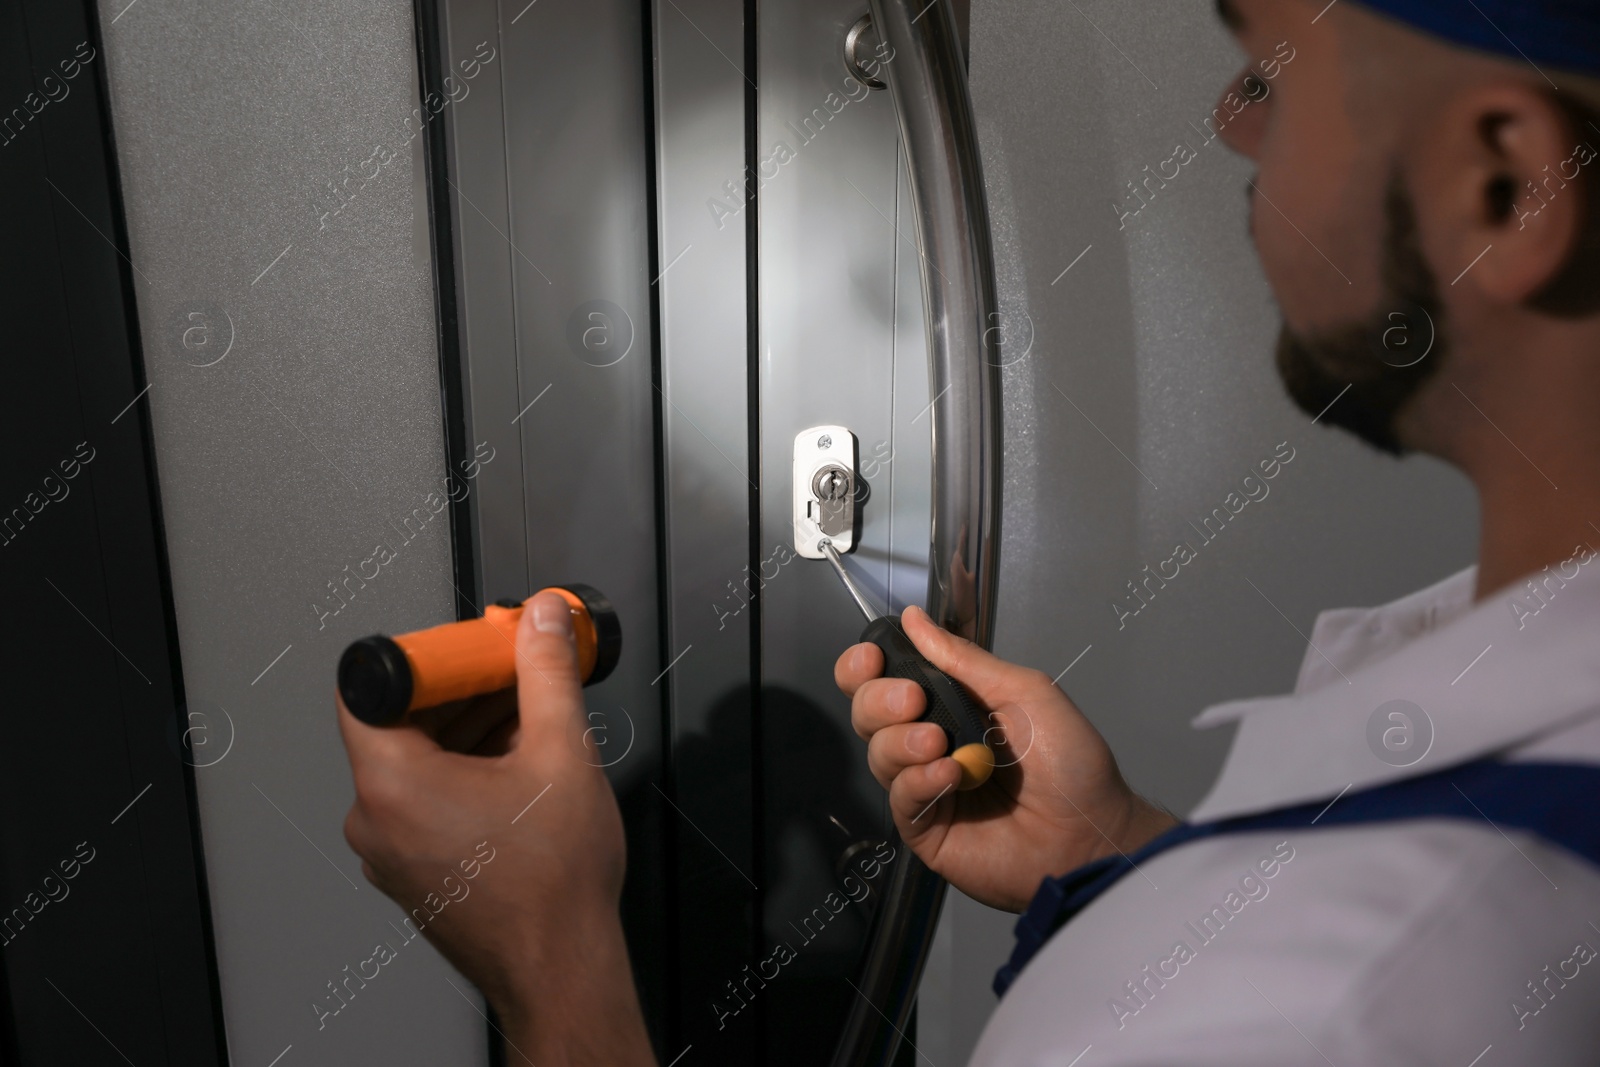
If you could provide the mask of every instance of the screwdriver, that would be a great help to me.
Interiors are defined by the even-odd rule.
[[[846,588],[868,621],[859,640],[877,645],[885,657],[885,676],[913,680],[925,694],[926,709],[918,721],[932,722],[942,728],[947,738],[947,754],[961,766],[961,778],[956,789],[963,791],[979,788],[990,776],[994,767],[994,752],[985,742],[985,717],[962,686],[930,663],[917,649],[894,617],[880,614],[872,605],[845,569],[840,555],[830,539],[824,537],[818,543]]]

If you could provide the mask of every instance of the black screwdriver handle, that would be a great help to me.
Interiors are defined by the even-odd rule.
[[[870,622],[862,633],[861,640],[877,645],[885,656],[885,676],[912,680],[924,691],[926,708],[919,721],[931,722],[943,728],[947,738],[947,753],[963,768],[958,790],[976,789],[989,778],[994,766],[993,751],[984,740],[987,729],[986,717],[962,686],[930,663],[918,650],[894,617],[882,616]]]

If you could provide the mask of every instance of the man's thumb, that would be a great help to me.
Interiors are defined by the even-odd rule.
[[[516,636],[519,718],[523,742],[536,735],[549,736],[552,731],[561,732],[582,707],[581,682],[570,607],[559,595],[541,592],[526,603]]]
[[[935,666],[962,684],[981,702],[987,703],[1003,699],[1003,690],[1009,680],[1008,670],[1014,668],[977,645],[938,626],[926,612],[915,606],[910,606],[902,614],[902,626],[923,655]]]

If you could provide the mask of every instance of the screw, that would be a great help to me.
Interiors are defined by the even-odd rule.
[[[823,434],[818,440],[817,445],[820,450],[825,450],[831,447],[833,443],[831,435]]]

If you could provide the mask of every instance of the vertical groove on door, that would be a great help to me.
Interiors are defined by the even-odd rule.
[[[469,436],[469,404],[462,360],[457,295],[457,277],[449,190],[448,129],[444,122],[429,123],[423,142],[429,228],[431,240],[435,330],[440,368],[440,399],[447,470],[467,469],[474,454]],[[451,560],[456,618],[465,619],[481,614],[482,592],[474,517],[475,501],[467,494],[458,499],[447,493],[451,543]],[[424,100],[431,92],[448,96],[443,73],[449,69],[436,0],[417,0],[414,12],[419,83]]]
[[[765,845],[765,776],[763,770],[763,692],[762,625],[763,589],[759,580],[763,556],[761,477],[766,468],[762,462],[760,310],[760,203],[759,182],[748,182],[745,219],[746,277],[748,468],[752,475],[749,499],[749,558],[746,572],[759,578],[750,603],[750,681],[751,851],[760,886],[770,884]],[[759,165],[759,0],[745,0],[744,36],[745,102],[744,151],[746,175],[755,174]],[[754,895],[755,918],[751,926],[750,955],[754,961],[765,956],[763,941],[766,924],[766,895],[758,888]],[[768,1000],[756,1002],[755,1025],[756,1047],[768,1052]]]
[[[653,0],[640,0],[642,81],[644,98],[648,270],[650,277],[659,277],[661,268],[658,154],[656,112],[656,26]],[[660,402],[653,403],[655,560],[658,578],[656,653],[659,662],[666,663],[671,659],[671,584],[667,544],[665,416]],[[675,962],[679,953],[679,929],[676,920],[680,874],[678,860],[679,826],[668,811],[660,818],[662,867],[660,888],[663,914],[668,917],[661,932],[662,957]],[[680,982],[665,981],[661,1009],[653,1033],[658,1060],[666,1063],[684,1043],[683,1007]],[[673,689],[670,675],[659,680],[662,690],[657,707],[661,743],[660,774],[667,796],[677,794],[672,707]],[[659,398],[664,388],[662,352],[662,313],[659,287],[652,287],[649,296],[651,383]]]

